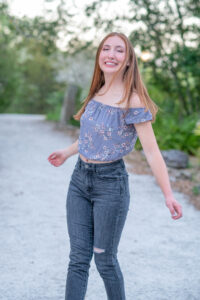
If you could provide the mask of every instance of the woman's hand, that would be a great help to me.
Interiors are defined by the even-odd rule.
[[[63,164],[67,158],[66,151],[67,150],[62,149],[60,150],[58,150],[49,155],[48,160],[50,163],[56,167],[57,167]]]
[[[169,208],[171,214],[173,219],[175,220],[181,218],[182,216],[182,209],[181,205],[177,202],[173,196],[172,194],[171,196],[167,197],[166,198],[165,202],[167,207]]]

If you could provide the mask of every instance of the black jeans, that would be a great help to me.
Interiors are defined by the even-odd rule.
[[[128,176],[123,159],[108,163],[85,163],[79,156],[72,175],[68,190],[66,207],[67,209],[67,223],[70,240],[70,258],[67,275],[66,286],[65,300],[83,300],[86,293],[90,263],[94,252],[94,258],[97,269],[104,282],[108,300],[125,300],[125,294],[124,281],[117,257],[118,246],[129,208],[130,197]]]

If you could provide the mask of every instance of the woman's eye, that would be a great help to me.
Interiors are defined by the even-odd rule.
[[[118,51],[117,49],[117,52],[122,53],[125,51],[119,49]],[[108,49],[110,48],[104,48],[101,50],[106,51],[110,50]]]

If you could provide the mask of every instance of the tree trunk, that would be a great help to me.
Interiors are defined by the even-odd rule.
[[[68,122],[75,113],[75,102],[78,91],[78,86],[71,84],[69,84],[67,90],[65,94],[64,99],[63,105],[61,110],[60,121],[61,124],[64,125]]]

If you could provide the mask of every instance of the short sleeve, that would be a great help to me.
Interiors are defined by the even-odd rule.
[[[144,122],[152,120],[152,115],[150,111],[150,110],[145,111],[145,108],[141,107],[137,108],[130,108],[128,112],[125,117],[125,121],[127,125],[131,124]]]

